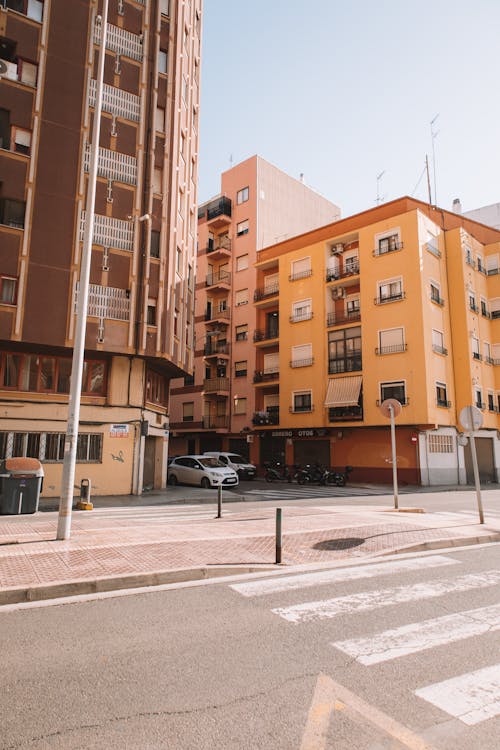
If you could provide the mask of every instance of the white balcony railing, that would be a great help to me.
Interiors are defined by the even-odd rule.
[[[118,152],[103,148],[99,148],[98,161],[98,175],[107,179],[133,185],[137,185],[137,159],[133,157]],[[85,147],[84,156],[84,168],[87,173],[89,170],[91,145],[87,143]]]
[[[136,60],[141,61],[143,56],[143,49],[142,40],[140,36],[112,24],[108,24],[106,38],[106,48],[119,54]],[[94,42],[100,45],[102,30],[102,24],[96,21],[94,29]]]
[[[133,121],[138,122],[140,118],[140,97],[107,84],[103,84],[103,93],[102,110],[116,116]],[[92,78],[90,82],[89,101],[90,106],[95,106],[96,90],[96,80]]]
[[[127,250],[133,250],[134,226],[132,222],[96,214],[94,218],[94,222],[93,243],[108,248],[113,248]],[[80,241],[83,241],[86,217],[86,212],[82,211],[80,226]]]
[[[100,320],[109,319],[128,321],[130,317],[130,304],[129,293],[127,290],[111,287],[106,287],[99,285],[89,284],[88,309],[87,311],[89,316],[99,318]],[[77,284],[75,305],[78,298],[79,290],[79,284]]]

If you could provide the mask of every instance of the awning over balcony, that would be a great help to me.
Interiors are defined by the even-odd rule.
[[[325,402],[325,407],[348,406],[357,406],[359,398],[362,381],[362,376],[358,375],[354,376],[337,378],[329,380]]]

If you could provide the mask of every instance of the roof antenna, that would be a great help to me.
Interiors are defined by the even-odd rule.
[[[378,174],[376,178],[377,182],[377,192],[376,205],[378,205],[384,201],[385,197],[386,196],[380,196],[380,183],[381,179],[385,173],[384,169],[382,172]]]
[[[436,178],[435,153],[434,141],[439,133],[439,131],[434,130],[434,124],[439,117],[439,113],[431,120],[430,125],[432,145],[433,172],[434,192],[434,203],[437,207],[437,201]]]

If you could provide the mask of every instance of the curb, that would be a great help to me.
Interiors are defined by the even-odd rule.
[[[203,580],[211,578],[276,570],[280,566],[258,565],[230,565],[215,567],[205,566],[197,568],[186,568],[140,574],[134,574],[76,581],[71,581],[0,590],[0,606],[14,604],[39,601],[72,596],[107,592],[131,588],[139,589],[167,584]]]
[[[465,546],[472,546],[478,544],[483,544],[500,542],[500,532],[480,536],[445,538],[417,544],[404,546],[386,551],[378,554],[381,556],[411,552],[430,551],[434,550]]]

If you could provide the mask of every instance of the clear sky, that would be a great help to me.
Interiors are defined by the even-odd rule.
[[[251,0],[204,0],[200,128],[200,203],[220,191],[220,172],[256,153],[294,177],[304,174],[304,182],[340,206],[344,217],[376,205],[378,174],[385,172],[379,183],[379,196],[388,201],[406,194],[428,200],[426,175],[417,186],[428,153],[434,202],[432,142],[435,150],[437,203],[450,210],[453,198],[460,197],[464,211],[500,201],[500,0]],[[434,126],[437,136],[432,139],[430,121],[439,114]]]

